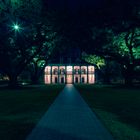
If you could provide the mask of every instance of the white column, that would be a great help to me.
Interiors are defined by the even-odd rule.
[[[81,65],[80,67],[80,84],[81,82]]]
[[[87,68],[87,83],[89,83],[88,72],[88,65]]]
[[[66,70],[67,67],[65,65],[65,82],[67,85],[67,68]]]
[[[60,83],[60,78],[59,80],[60,76],[60,66],[58,66],[58,83]]]
[[[51,68],[50,74],[51,76],[50,77],[51,79],[50,80],[52,85],[52,65]]]
[[[74,83],[74,66],[72,66],[72,83]]]

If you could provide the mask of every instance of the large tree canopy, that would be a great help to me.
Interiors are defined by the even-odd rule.
[[[56,33],[53,29],[53,24],[45,14],[43,18],[39,13],[35,14],[34,12],[30,12],[27,10],[32,9],[33,11],[34,7],[34,6],[38,6],[40,5],[33,5],[36,4],[32,1],[27,5],[31,7],[30,8],[26,7],[27,1],[11,1],[11,3],[6,1],[2,1],[5,6],[5,11],[7,7],[8,8],[12,8],[9,10],[13,10],[13,12],[9,13],[9,12],[3,15],[5,17],[1,20],[0,25],[0,32],[1,30],[0,39],[0,68],[1,72],[5,73],[9,78],[10,82],[11,85],[15,85],[17,81],[19,74],[23,71],[26,66],[36,61],[37,60],[38,61],[42,59],[46,61],[50,55],[55,46],[56,38]],[[9,3],[12,6],[14,5],[15,7],[9,7]],[[32,15],[28,15],[29,12]],[[2,10],[2,12],[6,12],[4,11]]]
[[[127,24],[116,26],[110,26],[101,28],[96,27],[92,28],[93,33],[92,37],[93,41],[90,47],[83,50],[90,54],[95,54],[104,58],[107,59],[113,60],[121,64],[123,70],[123,74],[125,78],[127,84],[131,84],[132,82],[134,71],[134,69],[135,67],[140,65],[140,29],[138,25],[136,24],[130,24],[128,21]]]

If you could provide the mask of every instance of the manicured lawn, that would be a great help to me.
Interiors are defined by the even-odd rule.
[[[85,100],[91,108],[97,115],[112,134],[116,140],[140,140],[140,88],[127,88],[115,86],[108,86],[90,85],[76,85],[76,86]]]
[[[20,89],[15,90],[5,89],[0,88],[0,140],[25,140],[25,138],[43,115],[54,100],[58,94],[63,88],[65,86],[61,85],[43,85],[45,86],[32,87],[28,87]]]

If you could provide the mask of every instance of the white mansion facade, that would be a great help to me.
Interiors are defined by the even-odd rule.
[[[55,64],[51,64],[45,67],[45,72],[44,76],[45,84],[52,84],[50,83],[54,84],[59,83],[65,84],[78,83],[85,83],[94,84],[95,82],[95,67],[91,65],[71,65]]]

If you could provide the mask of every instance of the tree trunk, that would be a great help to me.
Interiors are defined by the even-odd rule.
[[[18,84],[17,75],[13,75],[15,74],[9,76],[9,82],[8,86],[12,88],[15,88],[19,86]]]
[[[125,85],[128,86],[132,86],[133,84],[131,76],[130,77],[129,75],[125,77]]]
[[[31,83],[34,84],[39,84],[39,76],[37,75],[32,75],[31,78]]]
[[[107,73],[106,72],[103,78],[104,85],[105,84],[110,84],[111,82],[110,75]]]
[[[31,72],[31,83],[34,84],[39,84],[41,82],[39,80],[41,75],[43,72],[45,67],[43,67],[41,68],[36,65],[35,64],[34,71],[35,72]]]
[[[39,82],[39,77],[38,73],[39,69],[38,68],[37,63],[34,63],[34,69],[33,67],[34,71],[31,71],[31,84],[38,84]]]
[[[125,68],[123,74],[124,72],[123,76],[124,74],[125,85],[130,86],[134,85],[133,84],[133,74],[134,70],[133,65],[131,65],[131,64],[127,66],[126,69]]]

